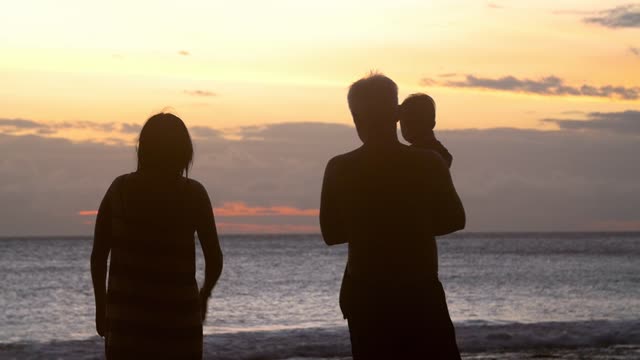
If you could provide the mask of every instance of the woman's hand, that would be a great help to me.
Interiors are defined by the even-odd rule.
[[[207,313],[208,306],[208,302],[210,295],[210,293],[206,293],[201,290],[199,294],[200,303],[200,307],[202,323],[204,324]]]

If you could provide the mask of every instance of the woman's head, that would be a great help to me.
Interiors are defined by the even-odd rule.
[[[188,131],[183,121],[175,115],[168,113],[160,113],[150,117],[144,125],[140,133],[137,151],[138,163],[138,170],[168,174],[183,174],[187,175],[193,159],[193,145]]]

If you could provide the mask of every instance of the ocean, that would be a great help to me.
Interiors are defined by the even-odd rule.
[[[462,233],[438,239],[441,279],[464,359],[640,359],[640,233]],[[347,253],[345,246],[326,247],[319,235],[238,235],[221,237],[224,256],[224,270],[211,300],[205,331],[205,358],[222,359],[348,359],[350,354],[348,331],[338,306],[338,293]],[[103,342],[95,335],[93,297],[89,269],[91,238],[50,237],[46,238],[0,238],[0,359],[102,359]],[[203,259],[198,251],[198,281],[202,281]]]

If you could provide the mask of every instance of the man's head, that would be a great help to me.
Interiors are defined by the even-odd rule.
[[[404,100],[400,107],[400,119],[402,135],[408,141],[412,143],[418,139],[431,133],[435,126],[435,118],[436,114],[435,101],[429,95],[421,93],[411,95]]]
[[[370,75],[357,81],[351,85],[348,94],[348,101],[350,110],[360,137],[363,142],[377,134],[387,132],[392,130],[395,134],[396,128],[398,105],[398,89],[396,83],[382,74],[372,73]]]

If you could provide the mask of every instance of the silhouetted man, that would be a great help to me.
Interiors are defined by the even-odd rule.
[[[322,191],[320,221],[323,238],[328,245],[348,243],[349,255],[340,296],[340,305],[349,326],[354,359],[459,359],[454,330],[447,308],[444,292],[438,279],[437,250],[434,236],[447,234],[465,228],[465,213],[452,182],[447,166],[439,155],[432,151],[408,147],[398,141],[396,128],[398,105],[397,85],[390,79],[380,74],[373,74],[354,83],[349,90],[348,101],[358,134],[364,144],[356,150],[335,157],[327,163]]]

